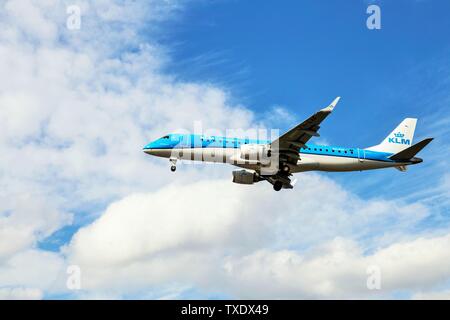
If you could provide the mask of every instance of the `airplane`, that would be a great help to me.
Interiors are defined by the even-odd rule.
[[[427,138],[413,145],[413,139],[417,118],[405,118],[380,144],[366,148],[330,146],[311,144],[307,142],[313,137],[319,137],[318,131],[323,120],[330,115],[341,98],[337,97],[328,107],[322,109],[275,140],[248,139],[173,133],[164,136],[146,145],[142,150],[147,154],[170,159],[171,171],[175,172],[177,160],[188,160],[208,162],[221,162],[231,164],[244,169],[232,172],[234,183],[250,185],[262,181],[268,181],[276,192],[282,189],[292,189],[295,183],[291,179],[294,173],[310,171],[322,171],[335,172],[358,171],[386,168],[395,168],[403,172],[411,165],[419,164],[424,160],[415,156],[434,139]]]

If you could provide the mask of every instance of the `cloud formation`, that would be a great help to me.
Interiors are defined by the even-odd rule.
[[[240,186],[230,185],[228,181],[205,181],[183,185],[172,185],[152,193],[131,195],[111,205],[97,221],[79,230],[68,247],[67,252],[70,262],[81,266],[84,271],[84,284],[88,289],[121,291],[125,288],[137,291],[153,286],[162,287],[166,284],[199,288],[208,292],[218,290],[237,298],[350,298],[388,295],[397,290],[433,287],[450,276],[448,265],[441,261],[450,261],[448,254],[449,236],[407,239],[392,243],[397,233],[406,230],[426,216],[427,209],[419,205],[409,206],[391,201],[363,201],[329,180],[313,174],[305,174],[302,182],[306,187],[300,197],[293,197],[292,193],[285,193],[275,199],[271,196],[272,190],[257,185],[256,190]],[[367,269],[374,265],[382,270],[382,291],[367,290]],[[380,235],[372,242],[378,244],[389,238],[391,244],[368,251],[370,241],[366,238],[373,233]],[[318,201],[318,189],[327,191],[320,194],[321,206]],[[394,228],[390,229],[386,227],[387,220]]]
[[[154,1],[144,4],[128,1],[80,1],[82,24],[81,30],[67,30],[66,25],[68,2],[64,1],[7,1],[1,3],[0,42],[1,77],[0,108],[0,183],[2,190],[0,197],[0,260],[6,267],[14,261],[29,262],[18,258],[56,231],[78,219],[84,220],[80,212],[95,216],[96,210],[112,200],[131,193],[159,188],[170,174],[160,174],[160,162],[148,160],[141,151],[143,144],[172,129],[190,129],[195,121],[202,121],[214,128],[244,128],[251,123],[252,113],[243,107],[229,104],[227,95],[224,91],[209,84],[175,82],[171,76],[162,74],[160,69],[168,58],[163,48],[142,38],[139,33],[143,25],[169,18],[179,10],[180,4],[169,1]],[[48,260],[49,265],[58,266],[65,258],[58,254],[57,261],[44,253],[40,258]],[[23,272],[29,264],[14,266],[9,272]],[[16,285],[26,287],[29,282],[17,280]],[[15,285],[5,280],[1,285]],[[150,29],[149,36],[158,31]]]

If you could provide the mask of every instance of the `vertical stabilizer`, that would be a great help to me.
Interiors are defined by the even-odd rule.
[[[406,118],[378,145],[366,149],[368,150],[384,152],[393,153],[397,153],[411,146],[412,145],[414,133],[417,121],[417,119],[413,118]]]

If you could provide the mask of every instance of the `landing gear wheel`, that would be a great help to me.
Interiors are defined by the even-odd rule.
[[[176,166],[177,158],[173,157],[172,156],[169,160],[172,166],[171,167],[171,171],[174,172],[176,171]]]
[[[289,165],[283,165],[282,167],[282,171],[285,173],[289,173],[290,172],[290,168]]]
[[[283,185],[282,182],[278,181],[276,181],[273,186],[273,187],[275,191],[279,191],[281,190]]]

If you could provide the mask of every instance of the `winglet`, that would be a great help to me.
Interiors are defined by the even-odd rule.
[[[329,106],[321,110],[321,111],[328,112],[332,112],[335,107],[339,101],[341,97],[338,96]]]

